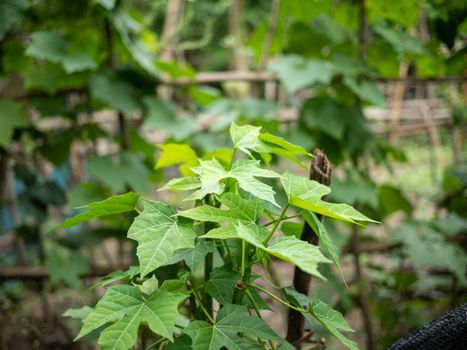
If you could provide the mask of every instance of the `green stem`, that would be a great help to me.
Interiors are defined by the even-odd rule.
[[[246,288],[248,282],[249,282],[251,275],[251,266],[249,263],[245,268],[244,272],[242,276],[242,282],[241,280],[242,285],[241,288],[236,287],[234,294],[234,298],[233,303],[236,304],[241,304]]]
[[[233,301],[234,304],[241,304],[243,298],[247,283],[249,283],[250,278],[251,274],[251,264],[247,255],[247,245],[246,241],[242,240],[242,257],[241,266],[242,280],[242,284],[239,289],[238,287],[235,289]]]
[[[273,227],[268,236],[264,241],[263,243],[267,243],[271,238],[274,234],[278,227],[281,221],[283,220],[287,210],[290,205],[288,202],[283,209],[280,215],[276,221]]]
[[[166,339],[162,337],[163,338],[161,338],[156,341],[145,350],[151,350],[156,349],[156,346],[160,344],[164,341],[166,340]]]
[[[244,240],[242,240],[242,246],[241,263],[241,274],[243,275],[245,271],[245,267],[246,249],[246,241]]]
[[[229,166],[227,170],[230,170],[235,160],[235,157],[237,149],[238,148],[234,147],[231,158]]]
[[[251,293],[247,288],[245,291],[245,292],[251,304],[252,304],[255,311],[255,312],[260,319],[264,319],[263,318],[257,305]],[[276,349],[273,342],[270,340],[268,340],[268,344],[269,343],[272,350],[274,350]]]
[[[204,273],[204,278],[205,284],[210,279],[213,268],[213,253],[209,253],[205,256]],[[213,315],[213,301],[212,296],[204,292],[204,300],[208,311],[211,316]],[[208,204],[218,208],[219,204],[215,199],[213,195],[209,195],[206,199],[207,204]],[[209,232],[213,228],[217,227],[215,223],[209,222],[205,222],[204,229],[205,233]]]
[[[287,220],[298,217],[303,214],[301,213],[303,212],[299,212],[298,214],[292,216],[288,216],[284,217],[281,219],[282,221]],[[273,220],[265,224],[264,225],[264,226],[268,226],[276,223],[279,219],[274,219],[276,220]]]
[[[192,288],[191,289],[191,290],[201,309],[204,313],[209,321],[213,324],[215,324],[215,322],[211,315],[210,314],[206,309],[203,304],[199,296],[196,291]]]
[[[261,291],[277,301],[286,306],[299,312],[307,313],[308,312],[306,309],[298,308],[290,304],[276,296],[267,290],[263,288],[253,284],[247,284],[247,285],[255,288]]]
[[[206,283],[210,278],[213,267],[213,253],[208,253],[205,258],[204,273],[204,279]],[[212,315],[212,304],[213,302],[212,298],[209,294],[205,293],[204,294],[204,299],[206,303],[210,315]]]
[[[222,242],[226,250],[232,264],[233,269],[236,271],[237,269],[237,265],[235,260],[234,259],[228,244],[226,241],[227,240],[222,240]]]

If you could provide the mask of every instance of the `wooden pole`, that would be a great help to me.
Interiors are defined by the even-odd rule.
[[[311,165],[309,178],[322,184],[329,186],[331,179],[331,164],[326,155],[321,150],[315,149]],[[289,309],[288,318],[288,327],[286,340],[295,344],[296,349],[301,349],[302,342],[297,342],[304,336],[304,318],[302,314],[295,310]],[[297,267],[294,270],[293,287],[299,292],[308,296],[310,286],[311,276]],[[319,240],[318,236],[309,225],[305,223],[302,231],[301,240],[305,241],[314,245],[319,245]],[[323,216],[318,215],[318,218],[323,222]]]
[[[161,37],[162,49],[160,57],[162,61],[170,62],[174,59],[175,49],[177,38],[176,32],[178,23],[182,13],[184,4],[184,0],[169,0],[167,4],[166,16],[165,17],[163,29]],[[157,93],[159,97],[166,100],[170,100],[173,94],[173,90],[171,87],[164,85],[157,86]]]

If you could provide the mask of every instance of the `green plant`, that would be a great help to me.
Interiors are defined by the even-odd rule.
[[[259,310],[270,308],[260,295],[265,295],[318,321],[350,349],[357,349],[356,343],[345,337],[340,331],[352,331],[341,314],[314,296],[310,299],[291,288],[274,287],[285,299],[266,289],[254,281],[261,279],[267,281],[268,262],[275,258],[294,265],[314,276],[324,279],[318,269],[319,265],[333,262],[340,268],[336,248],[324,227],[316,218],[315,213],[352,223],[373,221],[348,205],[324,202],[321,198],[330,192],[329,188],[314,181],[287,172],[281,175],[274,171],[263,167],[257,155],[269,162],[273,154],[301,163],[300,157],[310,157],[304,149],[269,133],[262,133],[258,127],[232,125],[229,131],[235,148],[212,153],[203,160],[198,160],[194,151],[188,151],[187,146],[165,145],[158,167],[181,163],[183,171],[187,176],[171,180],[161,189],[175,191],[193,191],[185,200],[195,201],[195,206],[190,209],[176,211],[172,206],[131,193],[116,196],[88,205],[88,211],[67,220],[57,228],[66,228],[90,219],[132,211],[139,212],[128,232],[128,238],[136,241],[139,266],[113,273],[102,280],[99,285],[104,286],[114,282],[120,282],[110,287],[93,309],[68,310],[68,315],[84,319],[78,339],[95,330],[100,329],[99,345],[104,349],[129,349],[137,343],[138,333],[141,323],[149,327],[140,335],[153,340],[152,348],[177,349],[251,349],[255,348],[278,349],[293,349],[292,345],[276,334],[262,318]],[[315,227],[320,240],[319,247],[301,240],[294,235],[279,234],[282,222],[301,217]],[[181,268],[176,279],[166,279],[160,284],[156,276],[159,267],[177,263]],[[276,190],[257,178],[280,179],[284,202],[276,201]],[[263,265],[266,275],[259,275],[252,271],[255,264]],[[213,307],[213,297],[221,305],[215,317]],[[198,268],[204,260],[204,276],[200,276]],[[290,216],[288,209],[294,207],[295,213]],[[196,164],[190,169],[185,164]]]

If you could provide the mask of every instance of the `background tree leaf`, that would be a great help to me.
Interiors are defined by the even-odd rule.
[[[30,122],[28,117],[24,110],[22,105],[18,103],[8,99],[2,98],[4,99],[0,99],[0,121],[1,125],[0,132],[0,146],[4,147],[7,149],[9,149],[12,136],[15,128],[24,127],[28,126]]]
[[[289,55],[284,57],[270,65],[269,69],[278,75],[289,93],[293,94],[304,88],[317,84],[328,84],[331,80],[333,76],[333,68],[331,63],[323,60],[308,60],[296,55]]]

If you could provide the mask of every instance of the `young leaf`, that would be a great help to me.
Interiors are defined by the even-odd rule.
[[[271,147],[271,153],[273,153],[284,158],[286,158],[292,161],[306,169],[308,169],[308,166],[303,164],[303,162],[297,157],[300,155],[310,155],[303,147],[289,143],[282,138],[268,133],[260,133],[259,138],[261,140],[267,144]]]
[[[88,306],[82,306],[84,307],[73,309],[67,309],[62,315],[65,317],[69,317],[74,319],[78,319],[82,320],[86,318],[93,310],[94,309]]]
[[[207,293],[217,300],[222,305],[226,305],[232,303],[234,296],[235,288],[238,282],[242,277],[240,273],[231,270],[229,266],[224,266],[215,269],[212,273],[210,279],[206,282],[204,290]],[[261,309],[269,309],[269,307],[258,294],[256,290],[252,287],[247,287],[253,297],[258,308]],[[247,307],[254,308],[247,296],[244,295],[242,303],[249,306]],[[250,277],[250,283],[255,280],[255,276]]]
[[[91,203],[81,208],[88,208],[89,210],[71,218],[66,219],[64,223],[53,228],[54,229],[60,229],[72,227],[88,220],[105,216],[118,214],[135,210],[136,205],[140,196],[132,192],[127,192],[129,193],[114,196],[99,202]]]
[[[320,244],[320,246],[325,253],[327,253],[336,266],[342,277],[343,275],[341,267],[339,260],[338,252],[337,248],[328,233],[325,227],[317,217],[314,213],[307,212],[305,211],[302,215],[305,220],[308,224],[318,236]]]
[[[265,251],[271,255],[297,266],[302,270],[312,275],[316,276],[325,280],[325,279],[317,269],[319,263],[328,263],[330,262],[321,252],[318,247],[298,239],[294,236],[287,237],[278,237]]]
[[[185,177],[177,178],[171,180],[166,183],[164,187],[160,188],[159,191],[166,190],[177,191],[175,192],[193,190],[197,189],[201,187],[201,183],[198,177],[196,176],[189,176]]]
[[[255,317],[245,315],[246,310],[246,306],[233,305],[229,304],[220,309],[217,315],[216,323],[211,325],[203,321],[192,321],[184,331],[187,334],[191,337],[193,349],[214,350],[219,350],[225,347],[229,350],[240,350],[246,348],[244,342],[237,333],[247,334],[262,339],[281,339],[262,319]]]
[[[222,226],[211,230],[206,234],[199,238],[204,238],[221,239],[223,240],[231,238],[238,238],[243,239],[252,244],[260,248],[264,248],[263,242],[269,234],[269,232],[264,226],[256,225],[255,223],[244,221],[238,221],[238,226],[234,224],[230,224],[226,226]]]
[[[208,253],[213,253],[214,249],[213,242],[205,240],[198,240],[198,241],[193,249],[180,249],[176,251],[171,261],[177,262],[181,260],[184,260],[188,267],[193,271],[194,271]]]
[[[261,127],[256,127],[249,125],[239,126],[234,123],[231,126],[230,131],[231,137],[235,147],[247,154],[251,156],[251,151],[259,152],[267,164],[271,158],[270,153],[276,154],[285,158],[289,159],[302,166],[306,167],[301,162],[297,155],[304,155],[308,154],[303,148],[292,144],[279,137],[266,133],[260,133]]]
[[[256,177],[273,178],[278,178],[280,175],[270,170],[263,169],[259,167],[260,162],[251,160],[240,160],[234,163],[230,172],[233,178],[234,178],[238,181],[240,188],[252,194],[253,196],[271,203],[276,206],[279,206],[274,199],[275,191],[269,186],[256,179]]]
[[[281,180],[289,199],[289,203],[298,207],[317,213],[344,221],[354,223],[358,221],[377,222],[365,216],[349,205],[345,204],[330,203],[322,200],[322,197],[330,193],[330,188],[315,181],[303,177],[297,176],[287,172],[282,176]]]
[[[97,304],[94,310],[84,319],[82,328],[76,339],[77,339],[110,322],[117,321],[102,332],[99,338],[99,344],[102,349],[122,350],[126,350],[132,347],[136,342],[137,334],[140,323],[145,322],[153,332],[173,341],[173,332],[175,325],[175,321],[178,314],[178,304],[188,296],[181,293],[173,293],[163,290],[157,290],[149,297],[146,300],[137,286],[120,285],[109,288],[105,295]]]
[[[348,348],[352,350],[358,350],[358,346],[357,343],[349,339],[340,332],[345,331],[353,332],[353,330],[348,324],[341,313],[333,309],[331,305],[325,303],[315,297],[312,301],[310,307],[309,311],[311,315],[315,318],[327,329],[340,341]]]
[[[141,279],[152,271],[170,261],[174,253],[177,249],[188,248],[193,248],[196,235],[192,227],[191,223],[184,222],[178,219],[173,208],[168,205],[161,202],[148,200],[146,198],[143,212],[135,219],[128,232],[128,238],[138,241],[137,254],[139,259]]]
[[[233,156],[234,150],[230,148],[220,148],[204,154],[202,158],[204,160],[211,160],[215,158],[216,159],[224,165],[226,166],[230,164],[231,161]]]
[[[307,155],[308,153],[303,147],[290,143],[282,138],[269,133],[260,133],[259,135],[259,139],[265,142],[278,146],[294,155]]]
[[[230,211],[219,209],[219,208],[207,205],[202,205],[197,207],[180,212],[176,215],[184,217],[189,218],[196,221],[221,223],[226,222],[236,222],[240,219],[243,219],[244,217],[240,211],[232,210],[228,210]]]
[[[240,195],[229,192],[227,192],[217,197],[218,201],[233,211],[240,214],[244,220],[248,220],[254,222],[258,220],[262,214],[264,210],[264,206],[262,200],[255,199],[247,200],[240,196]]]
[[[193,175],[193,172],[189,168],[198,164],[198,157],[196,153],[189,145],[185,144],[172,144],[168,143],[170,144],[165,144],[158,146],[163,150],[156,164],[155,168],[158,169],[178,164],[180,164],[179,168],[182,175],[186,176]]]
[[[139,273],[139,267],[137,266],[130,266],[127,271],[118,270],[114,271],[103,277],[94,284],[91,288],[92,289],[99,287],[104,287],[115,282],[120,281],[126,279],[130,279],[135,275]]]
[[[257,127],[249,125],[239,126],[232,122],[230,129],[230,134],[235,147],[236,148],[249,155],[251,155],[250,150],[260,153],[270,153],[271,148],[259,140],[259,136],[261,127]]]
[[[311,320],[311,315],[317,320],[348,348],[351,350],[358,350],[358,346],[357,343],[349,339],[340,332],[343,331],[353,332],[353,329],[348,324],[341,313],[333,309],[331,305],[327,304],[315,297],[311,300],[305,295],[296,291],[296,290],[291,287],[284,288],[284,292],[289,301],[298,306],[304,307],[308,306],[308,312],[303,314],[304,318]]]
[[[269,186],[256,179],[256,177],[275,178],[280,177],[280,175],[270,170],[262,169],[259,165],[260,161],[252,160],[240,160],[234,163],[230,171],[228,171],[215,159],[208,161],[201,161],[199,166],[192,169],[199,175],[201,183],[201,188],[184,200],[202,199],[206,195],[211,193],[219,195],[224,191],[225,185],[221,180],[229,178],[233,178],[238,181],[240,188],[259,198],[278,206],[274,198],[275,191]]]

